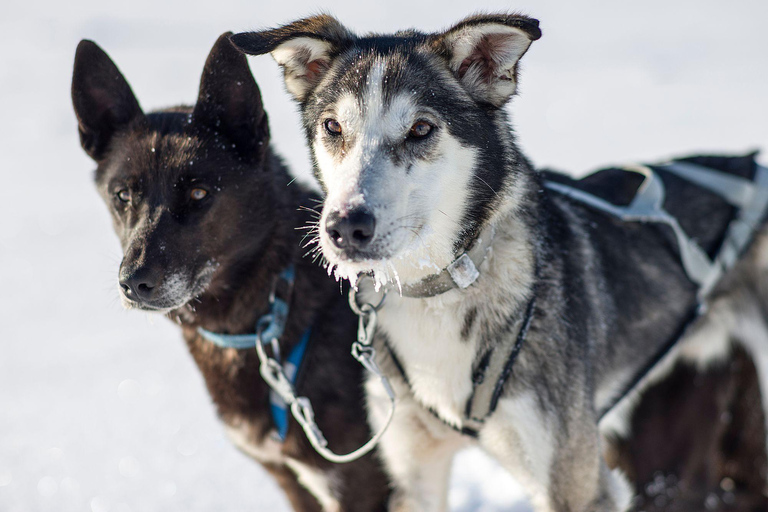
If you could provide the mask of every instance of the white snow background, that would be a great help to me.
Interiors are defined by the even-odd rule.
[[[444,28],[473,11],[518,9],[540,19],[544,35],[523,59],[520,93],[510,108],[521,145],[537,166],[554,166],[580,174],[606,163],[655,159],[697,151],[740,152],[768,146],[768,3],[763,0],[721,2],[706,0],[623,2],[533,0],[476,2],[391,0],[325,3],[220,0],[205,3],[176,0],[37,2],[5,1],[0,18],[0,418],[0,512],[77,511],[103,512],[288,510],[283,496],[259,466],[238,453],[224,437],[200,378],[175,327],[164,318],[120,309],[116,275],[121,254],[106,211],[90,182],[94,165],[79,147],[69,93],[73,53],[80,38],[92,38],[108,52],[127,77],[145,110],[194,101],[205,57],[219,33],[272,26],[321,10],[328,10],[357,32],[386,31],[414,27],[428,31]],[[453,511],[528,511],[519,487],[478,451],[457,458],[450,499]],[[274,143],[298,175],[309,178],[308,161],[294,106],[285,94],[277,66],[268,56],[250,59],[270,115]]]

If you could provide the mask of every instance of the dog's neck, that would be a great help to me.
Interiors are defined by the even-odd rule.
[[[389,285],[391,292],[414,298],[436,298],[436,303],[446,302],[444,295],[457,296],[468,293],[479,286],[488,291],[496,285],[503,289],[507,287],[506,279],[512,278],[527,290],[533,285],[523,275],[533,275],[535,264],[534,230],[538,229],[539,192],[541,188],[538,177],[525,162],[507,185],[507,192],[493,210],[492,214],[480,225],[475,228],[473,236],[467,237],[456,251],[444,251],[440,266],[435,265],[433,269],[421,269],[417,272],[403,272],[409,280]],[[447,270],[465,255],[471,260],[479,274],[467,287],[447,277]],[[431,285],[440,276],[443,286],[434,288],[434,293],[430,292]],[[483,278],[485,273],[496,277],[492,279]],[[514,269],[497,268],[513,265]],[[526,290],[521,296],[527,295]]]
[[[238,259],[236,264],[222,269],[214,277],[206,292],[181,308],[172,312],[169,316],[191,332],[200,327],[213,332],[231,334],[254,334],[257,320],[268,312],[270,295],[281,272],[290,265],[294,265],[298,280],[303,280],[308,266],[302,265],[299,243],[296,228],[302,224],[306,215],[296,211],[305,201],[301,196],[309,196],[305,191],[287,194],[282,190],[276,197],[284,199],[275,206],[271,231],[265,238],[266,243],[253,252]]]

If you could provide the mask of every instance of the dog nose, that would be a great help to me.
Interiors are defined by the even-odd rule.
[[[327,233],[336,247],[340,249],[350,248],[363,249],[368,245],[373,238],[375,230],[375,217],[369,212],[362,208],[356,208],[346,212],[344,216],[337,210],[332,211],[326,220],[325,227]]]
[[[161,274],[148,268],[143,268],[128,274],[121,274],[119,282],[122,292],[127,297],[138,302],[144,302],[152,299],[156,291],[161,280]]]

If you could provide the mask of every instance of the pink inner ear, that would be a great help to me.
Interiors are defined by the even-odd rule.
[[[311,81],[315,81],[329,68],[329,64],[327,60],[321,59],[316,59],[318,60],[311,61],[306,64],[306,68],[305,77]]]
[[[479,67],[480,75],[489,85],[495,79],[509,79],[505,76],[500,76],[497,72],[499,66],[509,60],[512,51],[513,41],[517,36],[510,34],[493,34],[483,36],[477,43],[470,55],[462,61],[457,71],[459,79],[463,78],[470,67],[475,64]]]

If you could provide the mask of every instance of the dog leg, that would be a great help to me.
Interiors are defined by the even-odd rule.
[[[622,475],[609,469],[601,456],[597,426],[589,418],[559,419],[543,410],[533,392],[524,392],[502,400],[493,416],[488,420],[480,435],[481,445],[503,465],[527,490],[532,504],[538,512],[615,512],[627,510],[631,501],[631,490]],[[562,425],[565,420],[570,425]]]
[[[443,512],[447,510],[447,495],[452,459],[456,452],[468,443],[464,438],[441,423],[415,401],[406,387],[401,384],[395,388],[398,397],[397,406],[394,417],[379,446],[379,454],[391,479],[392,491],[389,503],[389,512]],[[384,422],[389,402],[376,379],[369,379],[366,385],[368,396],[369,420],[374,431],[380,429]]]
[[[298,480],[296,474],[283,464],[263,464],[263,466],[272,476],[283,490],[291,505],[293,510],[297,512],[324,512],[319,502]]]

